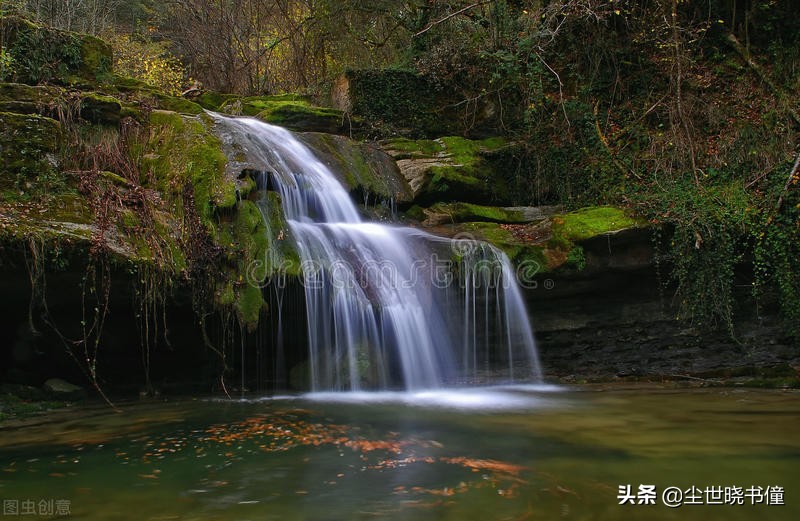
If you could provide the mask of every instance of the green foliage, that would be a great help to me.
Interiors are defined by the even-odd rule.
[[[399,69],[386,69],[382,70],[352,70],[345,72],[349,83],[349,95],[351,106],[351,112],[372,122],[381,134],[388,135],[399,132],[417,137],[421,135],[435,135],[445,133],[450,129],[439,113],[440,107],[436,97],[437,88],[425,78],[411,71]]]
[[[751,222],[751,198],[739,182],[711,185],[700,189],[691,179],[685,177],[666,186],[664,191],[634,194],[640,209],[650,215],[653,220],[670,225],[674,229],[668,255],[672,263],[672,278],[677,285],[677,297],[680,307],[680,316],[690,320],[699,326],[711,327],[724,326],[733,336],[734,332],[734,271],[746,251],[748,230]]]
[[[454,203],[437,203],[428,208],[425,212],[445,216],[447,221],[452,222],[474,222],[479,221],[503,223],[523,223],[527,221],[521,211],[513,210],[500,207],[495,207],[459,202]],[[424,212],[421,218],[425,218]]]
[[[769,288],[776,288],[780,306],[788,332],[796,338],[800,338],[800,270],[796,267],[800,258],[800,197],[797,190],[800,174],[796,174],[789,185],[790,193],[786,194],[783,204],[776,214],[762,219],[754,229],[755,241],[754,256],[757,290],[762,295]]]
[[[0,81],[7,81],[14,77],[15,73],[15,68],[14,59],[11,53],[4,47],[0,48]]]

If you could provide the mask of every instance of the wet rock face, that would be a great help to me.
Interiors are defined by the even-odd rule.
[[[299,139],[311,148],[320,161],[324,163],[350,192],[382,199],[392,199],[399,203],[409,203],[413,196],[412,189],[401,174],[395,161],[379,147],[373,144],[354,141],[343,136],[318,133],[304,133],[298,135]]]
[[[620,378],[660,379],[752,377],[770,374],[796,373],[791,367],[800,367],[800,353],[789,338],[783,334],[774,313],[762,301],[759,314],[749,288],[744,288],[737,297],[735,341],[725,329],[700,328],[676,318],[677,310],[672,299],[675,290],[662,278],[653,262],[653,246],[648,233],[641,231],[603,236],[581,243],[586,255],[586,268],[581,271],[542,274],[526,289],[526,297],[536,335],[543,368],[548,376],[564,381],[609,380]],[[661,265],[661,271],[668,273],[669,267]]]

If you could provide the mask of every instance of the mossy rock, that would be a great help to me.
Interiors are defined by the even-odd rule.
[[[510,144],[503,138],[490,138],[482,140],[471,140],[455,136],[450,136],[432,140],[413,140],[402,138],[383,141],[381,145],[397,162],[399,168],[414,193],[414,202],[421,204],[462,201],[481,204],[510,202],[511,197],[503,177],[498,174],[492,160],[493,154]]]
[[[196,103],[187,99],[156,92],[154,95],[159,109],[185,114],[195,115],[203,113],[203,108]]]
[[[204,110],[202,106],[188,99],[167,94],[147,83],[137,79],[114,75],[109,84],[104,87],[104,91],[124,102],[129,108],[137,105],[145,107],[191,115],[203,114]]]
[[[55,86],[43,85],[29,85],[18,83],[0,83],[0,111],[24,114],[38,114],[46,116],[51,116],[57,112],[57,108],[63,105],[63,89]]]
[[[230,230],[231,236],[224,232],[221,236],[223,242],[228,239],[237,252],[237,273],[235,277],[234,305],[240,321],[249,328],[253,328],[258,323],[262,309],[267,305],[263,302],[262,289],[278,271],[298,273],[299,269],[299,261],[289,240],[288,226],[283,219],[280,203],[276,193],[268,193],[258,202],[247,200],[242,201],[238,204]],[[222,292],[221,298],[231,297]]]
[[[12,60],[11,72],[8,78],[0,78],[4,80],[30,84],[49,83],[68,85],[91,85],[107,80],[110,76],[112,64],[112,50],[109,44],[93,36],[78,34],[40,26],[22,18],[14,16],[5,16],[0,19],[4,32],[4,48]]]
[[[476,239],[485,241],[503,251],[515,265],[519,266],[525,263],[528,267],[535,266],[537,271],[546,271],[554,267],[549,254],[548,247],[544,244],[525,241],[514,233],[515,229],[511,226],[497,223],[483,222],[473,222],[460,225],[456,228],[458,236],[462,238],[471,236]]]
[[[292,94],[285,95],[238,98],[229,99],[220,105],[218,111],[225,113],[254,117],[266,122],[287,128],[291,130],[303,132],[317,132],[342,133],[345,129],[343,112],[337,109],[315,106],[307,98]]]
[[[462,237],[467,234],[488,242],[504,251],[516,265],[536,263],[539,272],[558,270],[582,270],[588,262],[582,245],[592,239],[608,234],[645,226],[644,222],[628,216],[621,208],[605,206],[585,208],[564,214],[553,215],[545,220],[529,224],[507,224],[492,222],[474,222],[458,224],[448,227],[444,233]]]
[[[488,222],[514,224],[524,223],[532,220],[520,209],[487,206],[459,202],[455,203],[437,203],[421,211],[425,220],[424,224],[431,225],[447,223],[472,222]]]
[[[235,311],[240,322],[249,329],[255,328],[266,305],[262,295],[262,288],[283,277],[296,277],[300,275],[300,261],[292,240],[289,227],[283,216],[279,195],[274,192],[260,192],[257,199],[240,201],[230,215],[219,224],[217,238],[219,244],[227,253],[229,261],[228,271],[215,292],[215,302],[220,306],[229,306]]]
[[[297,136],[313,150],[316,156],[334,173],[350,192],[361,195],[368,194],[378,198],[400,202],[410,202],[413,196],[411,189],[394,162],[383,150],[369,143],[357,142],[343,136],[319,133],[305,133]]]
[[[193,98],[193,101],[205,109],[213,111],[220,111],[221,108],[226,102],[238,99],[241,96],[234,94],[226,94],[213,91],[205,91]]]
[[[566,214],[553,217],[553,230],[554,236],[573,242],[585,240],[600,235],[642,225],[642,221],[630,217],[620,208],[608,206],[583,208]]]
[[[294,102],[277,102],[272,106],[258,113],[256,117],[266,122],[281,126],[292,130],[306,132],[319,132],[338,133],[344,131],[344,120],[343,113],[335,109],[312,106],[304,103]]]
[[[118,126],[121,116],[121,104],[116,98],[98,93],[90,92],[82,95],[80,103],[80,117],[90,122],[102,125]]]
[[[301,274],[299,255],[295,247],[289,226],[285,219],[279,194],[275,192],[264,192],[258,203],[265,221],[266,229],[266,250],[264,275],[268,277],[276,275],[295,277]]]
[[[211,130],[214,122],[204,116],[189,116],[167,111],[155,110],[149,114],[150,136],[142,151],[142,168],[152,173],[156,181],[159,191],[165,194],[177,194],[182,190],[186,182],[190,182],[193,187],[195,201],[200,218],[210,229],[214,229],[213,216],[218,209],[233,208],[237,203],[235,182],[224,174],[227,161],[221,142]]]
[[[295,94],[284,94],[282,95],[260,96],[241,97],[237,96],[224,96],[227,98],[218,107],[220,112],[236,115],[254,117],[260,113],[267,110],[272,109],[283,104],[294,104],[312,107],[310,100],[306,97]]]
[[[53,119],[33,114],[23,114],[0,112],[0,166],[4,178],[0,183],[5,186],[13,176],[32,180],[42,175],[54,173],[57,161],[57,153],[63,140],[63,135],[60,123]]]

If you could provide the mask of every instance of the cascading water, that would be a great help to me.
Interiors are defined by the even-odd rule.
[[[249,118],[232,118],[214,115],[225,134],[252,161],[264,167],[260,186],[272,186],[280,195],[283,211],[300,257],[306,303],[311,388],[315,391],[400,388],[409,389],[431,389],[447,384],[476,380],[483,371],[503,366],[511,379],[523,370],[525,379],[540,379],[539,366],[529,320],[510,263],[501,251],[478,241],[445,239],[411,228],[362,221],[356,206],[336,176],[287,130]]]

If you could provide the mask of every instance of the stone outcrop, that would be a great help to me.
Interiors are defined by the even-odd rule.
[[[495,166],[494,159],[499,153],[510,146],[504,138],[491,138],[477,141],[454,136],[449,136],[431,140],[411,140],[403,138],[381,141],[380,146],[394,158],[400,171],[412,190],[414,202],[418,204],[431,204],[435,202],[445,202],[462,201],[478,203],[510,203],[511,198],[506,181]]]

